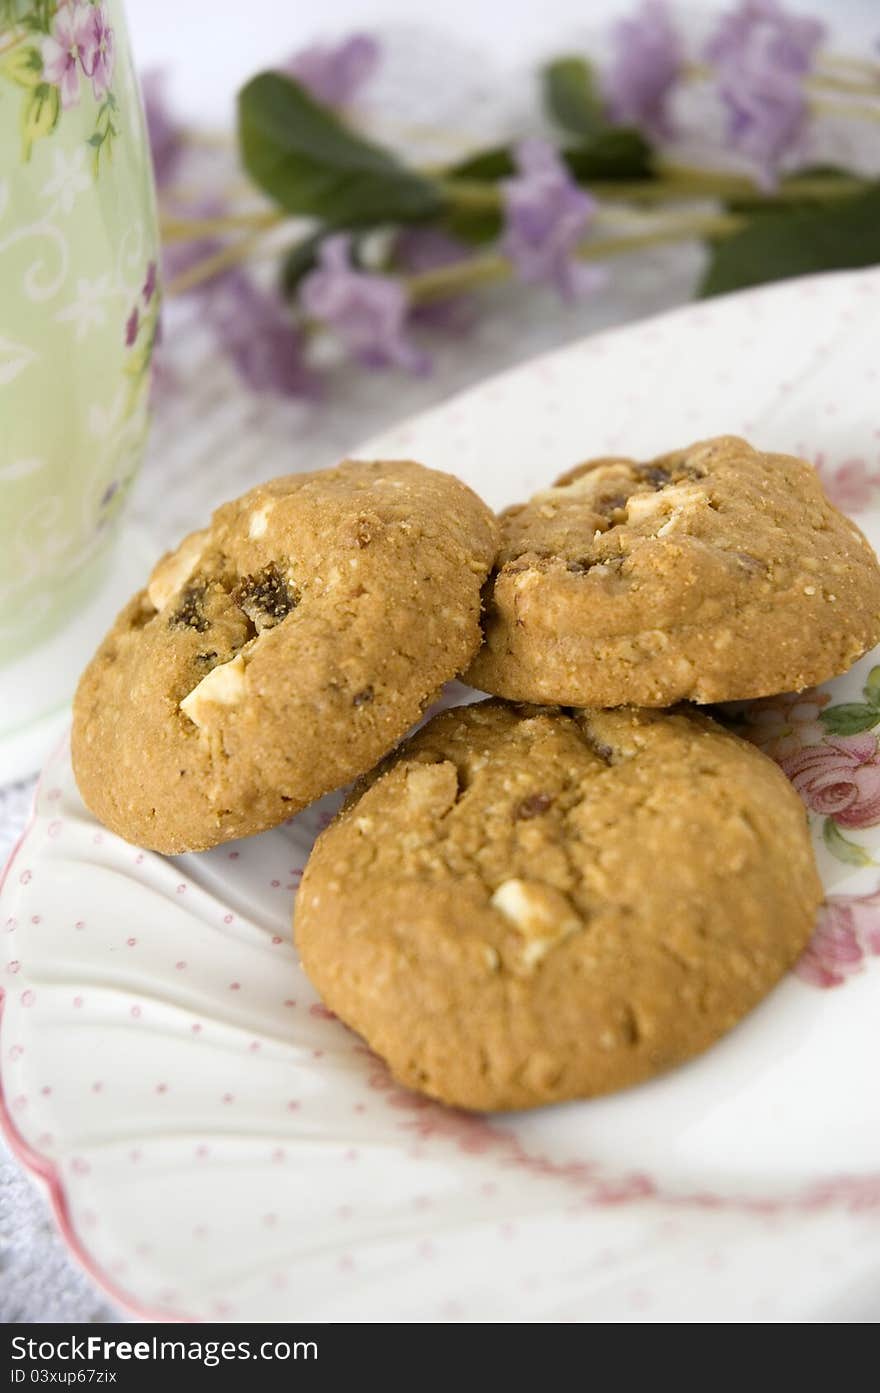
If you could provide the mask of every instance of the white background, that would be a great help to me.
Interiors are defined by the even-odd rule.
[[[317,36],[332,37],[360,29],[381,29],[391,24],[432,26],[487,49],[494,62],[514,67],[558,49],[560,38],[567,43],[579,28],[589,31],[634,8],[635,0],[475,0],[447,0],[432,6],[409,0],[253,0],[127,0],[132,40],[140,67],[168,66],[174,102],[187,117],[217,122],[230,112],[231,94],[244,79]],[[880,36],[880,4],[875,0],[786,0],[786,8],[823,17],[840,40],[846,39],[851,52],[859,45],[876,47]],[[715,0],[692,0],[680,10],[710,12],[731,7]]]

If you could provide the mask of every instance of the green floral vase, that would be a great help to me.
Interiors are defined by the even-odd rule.
[[[138,86],[131,60],[122,6],[116,1],[0,0],[0,740],[4,734],[4,716],[16,715],[2,699],[4,671],[64,627],[101,584],[123,504],[141,459],[147,428],[151,357],[158,325],[158,242],[151,164]]]

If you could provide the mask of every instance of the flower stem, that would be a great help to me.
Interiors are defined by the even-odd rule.
[[[187,292],[213,279],[222,272],[247,259],[251,252],[261,239],[267,229],[259,229],[251,234],[225,246],[216,253],[207,257],[168,282],[164,288],[167,295],[175,295]]]
[[[660,178],[657,182],[680,197],[685,190],[696,196],[709,197],[760,199],[769,203],[795,201],[806,199],[842,198],[855,195],[863,191],[868,181],[857,176],[835,178],[811,177],[791,177],[771,191],[759,187],[752,178],[744,175],[720,172],[662,161],[659,166]]]
[[[670,220],[645,231],[626,236],[593,238],[583,243],[577,252],[581,260],[602,260],[647,248],[694,238],[716,239],[731,235],[745,226],[745,220],[733,215],[708,215]],[[514,269],[512,262],[502,255],[492,253],[403,278],[411,303],[421,305],[511,278]]]
[[[826,66],[840,67],[854,71],[873,79],[876,84],[880,85],[880,63],[848,55],[822,52],[819,57],[820,63]]]
[[[821,99],[811,99],[810,104],[811,111],[817,114],[831,115],[842,118],[862,119],[876,121],[880,121],[880,101],[875,105],[867,102],[857,103],[832,101]]]
[[[806,76],[804,80],[807,87],[818,91],[827,90],[860,95],[872,95],[880,97],[880,69],[877,69],[874,75],[857,79],[815,71]],[[716,75],[711,65],[693,63],[684,66],[683,75],[686,79],[699,82],[711,80]]]
[[[182,241],[224,234],[244,228],[267,229],[281,224],[288,216],[280,210],[272,209],[219,216],[215,218],[178,218],[168,215],[160,217],[160,231],[164,241]]]
[[[462,211],[496,211],[502,206],[502,194],[498,183],[459,179],[448,179],[440,181],[442,191],[449,202]]]
[[[814,72],[807,80],[807,85],[814,90],[824,90],[856,95],[864,95],[880,97],[880,74],[872,80],[861,79],[857,80],[828,73]]]
[[[600,199],[611,202],[636,202],[653,203],[668,200],[702,200],[714,198],[735,199],[739,198],[762,199],[770,203],[796,201],[805,198],[842,198],[858,193],[865,187],[865,181],[856,177],[835,179],[819,178],[792,178],[771,192],[763,190],[747,176],[661,162],[658,179],[637,181],[596,180],[588,183],[589,192]],[[501,208],[502,195],[497,185],[465,180],[447,180],[442,186],[449,202],[457,208],[468,211],[492,211]]]
[[[26,31],[22,29],[18,30],[11,28],[0,44],[0,57],[13,49],[24,38]]]

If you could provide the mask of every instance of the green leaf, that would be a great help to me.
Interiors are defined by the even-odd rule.
[[[820,719],[830,733],[837,735],[849,735],[867,731],[880,723],[880,712],[875,706],[858,703],[848,703],[829,707],[820,713]]]
[[[477,153],[459,162],[445,171],[445,178],[450,179],[460,179],[483,182],[495,182],[513,175],[515,171],[515,165],[509,146],[498,146]]]
[[[874,860],[863,847],[847,839],[840,831],[836,823],[830,817],[825,819],[823,826],[823,839],[828,850],[840,861],[851,865],[863,867],[875,864]]]
[[[869,705],[875,707],[880,707],[880,666],[874,666],[870,671],[863,691],[865,698]]]
[[[591,66],[585,59],[575,56],[556,59],[544,67],[541,74],[544,102],[547,112],[564,130],[579,136],[594,137],[606,126],[602,103]]]
[[[560,153],[574,176],[581,182],[598,181],[635,181],[655,177],[652,148],[638,130],[627,127],[608,128],[588,139],[561,149]],[[480,152],[445,170],[445,178],[471,181],[494,182],[514,175],[515,165],[510,146],[499,146]]]
[[[489,210],[481,211],[454,208],[449,210],[444,216],[440,225],[449,233],[463,241],[475,246],[490,243],[498,239],[502,230],[503,221],[501,213]]]
[[[40,51],[36,47],[28,45],[14,48],[4,61],[2,67],[3,74],[20,86],[32,89],[42,82],[43,62]]]
[[[698,293],[704,297],[730,292],[765,282],[830,270],[867,266],[880,262],[880,184],[871,184],[865,193],[814,209],[787,210],[781,205],[775,214],[755,218],[741,231],[712,245],[710,264]]]
[[[22,158],[26,163],[29,159],[34,141],[47,136],[53,131],[59,118],[60,104],[58,88],[45,83],[41,83],[28,93],[25,99],[21,117],[22,139]]]
[[[288,211],[350,226],[382,222],[411,222],[433,217],[442,210],[443,196],[436,183],[402,165],[393,154],[355,135],[330,111],[313,100],[298,83],[279,73],[263,72],[244,85],[238,96],[238,133],[243,162],[250,176],[273,200]]]
[[[572,173],[579,182],[588,184],[592,182],[626,182],[653,179],[656,175],[653,153],[650,145],[638,130],[628,127],[616,127],[605,130],[592,139],[566,149],[562,153]]]
[[[839,205],[841,195],[832,196],[813,194],[803,194],[797,198],[787,197],[783,205],[771,195],[742,197],[726,201],[725,206],[728,211],[745,215],[777,215],[781,211],[788,213]],[[815,164],[801,167],[781,177],[779,184],[781,190],[789,188],[793,181],[813,180],[832,183],[842,180],[852,182],[857,176],[851,171],[839,166],[828,164]],[[869,181],[864,180],[866,188]]]

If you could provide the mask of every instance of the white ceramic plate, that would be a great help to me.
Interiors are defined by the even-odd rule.
[[[708,1055],[664,1078],[609,1099],[488,1120],[452,1112],[400,1090],[362,1044],[318,1003],[290,948],[289,919],[302,866],[330,803],[314,807],[280,830],[203,855],[167,860],[129,846],[96,825],[77,797],[65,745],[46,766],[32,822],[8,869],[0,900],[5,1000],[0,1048],[7,1131],[25,1163],[48,1184],[63,1233],[91,1273],[138,1313],[208,1319],[437,1320],[848,1320],[875,1316],[880,1288],[880,1094],[876,1082],[877,1011],[880,1006],[880,801],[875,712],[861,696],[872,661],[817,696],[752,710],[752,732],[789,765],[811,805],[825,882],[834,899],[802,968]],[[624,451],[645,456],[711,433],[742,432],[763,446],[804,453],[820,466],[829,489],[880,542],[880,397],[877,378],[880,271],[793,282],[682,311],[585,341],[486,384],[362,447],[360,454],[408,454],[461,475],[495,505],[521,497],[585,455]],[[862,712],[827,713],[842,703],[862,703]]]

